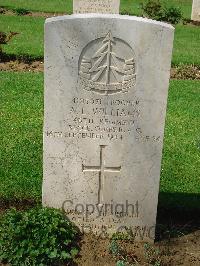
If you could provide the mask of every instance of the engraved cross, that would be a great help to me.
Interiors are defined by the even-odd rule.
[[[107,172],[111,172],[116,173],[120,172],[121,168],[121,166],[117,167],[106,167],[105,164],[104,154],[106,145],[100,145],[100,165],[98,166],[86,166],[82,165],[82,171],[85,172],[98,172],[99,174],[98,199],[98,204],[102,204],[104,200],[104,196],[103,194],[105,182],[105,173]]]

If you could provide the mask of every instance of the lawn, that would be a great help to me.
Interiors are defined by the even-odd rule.
[[[41,197],[42,164],[42,129],[43,107],[43,75],[41,74],[4,72],[0,72],[1,88],[1,118],[0,137],[1,141],[0,158],[0,198],[18,199],[25,198],[31,198],[35,199]]]
[[[6,7],[10,9],[20,8],[24,8],[30,11],[35,11],[54,12],[64,12],[71,13],[72,9],[72,0],[39,0],[41,1],[35,0],[0,0],[0,6]]]
[[[31,11],[57,12],[72,13],[72,2],[73,0],[40,0],[41,1],[33,0],[0,0],[0,6],[2,6],[7,7],[11,9],[20,8],[24,8]],[[161,2],[165,4],[167,6],[177,6],[181,8],[184,17],[186,18],[190,18],[191,14],[192,0],[161,0]],[[133,14],[140,15],[142,14],[141,5],[144,1],[142,0],[121,0],[121,12],[125,10]]]
[[[169,204],[181,206],[183,205],[193,207],[199,207],[200,189],[200,136],[199,132],[200,118],[199,102],[200,104],[200,81],[180,80],[173,80],[170,85],[168,103],[166,126],[165,134],[164,151],[162,166],[161,183],[161,192],[168,193],[169,197],[165,197],[165,204]],[[188,201],[188,196],[191,195],[191,201]],[[194,200],[198,193],[198,200]]]
[[[43,32],[45,18],[36,17],[10,16],[0,15],[0,31],[8,32],[11,31],[20,33],[20,34],[13,38],[13,39],[8,45],[4,45],[4,51],[9,54],[20,55],[28,55],[35,59],[39,58],[43,58],[43,37],[44,33]]]
[[[200,27],[191,25],[184,26],[182,25],[177,25],[175,31],[175,37],[173,55],[172,63],[175,65],[182,64],[192,64],[199,65],[200,67]]]
[[[0,137],[2,141],[0,161],[0,198],[12,199],[14,198],[21,199],[25,198],[40,199],[41,195],[42,171],[42,129],[43,107],[43,74],[23,73],[1,72],[0,75],[2,93],[1,122]],[[200,81],[177,81],[173,80],[170,85],[168,111],[165,138],[164,153],[162,166],[161,189],[162,192],[178,193],[189,193],[200,194],[200,136],[198,130],[200,122],[199,112],[200,92]],[[176,200],[172,203],[176,206]]]
[[[0,27],[0,31],[7,31],[5,32],[14,31],[21,33],[15,37],[9,44],[4,46],[4,51],[9,54],[21,55],[24,54],[36,59],[43,57],[43,31],[44,23],[45,19],[40,17],[30,17],[14,16],[10,16],[0,15],[0,20],[1,22]],[[191,64],[200,65],[200,44],[200,27],[196,26],[188,25],[176,25],[175,37],[172,64],[177,65],[182,63],[185,64]]]

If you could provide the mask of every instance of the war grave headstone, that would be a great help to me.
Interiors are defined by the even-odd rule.
[[[73,3],[73,12],[76,13],[106,13],[115,14],[119,14],[120,0],[74,0]]]
[[[191,19],[195,21],[200,21],[200,0],[193,0],[192,10],[192,14]]]
[[[76,14],[69,16],[65,16],[47,19],[45,25],[45,97],[44,120],[44,167],[43,190],[43,206],[63,209],[71,220],[84,232],[92,232],[98,235],[106,234],[110,235],[124,230],[132,233],[137,241],[152,241],[155,235],[155,231],[161,163],[166,110],[174,29],[171,25],[143,18],[108,14]]]

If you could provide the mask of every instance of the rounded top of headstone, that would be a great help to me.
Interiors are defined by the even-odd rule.
[[[167,23],[154,20],[141,17],[124,15],[112,14],[103,14],[93,13],[90,13],[86,14],[77,14],[61,16],[49,18],[46,19],[45,23],[49,23],[54,22],[65,20],[82,19],[86,18],[89,19],[102,19],[123,20],[127,20],[134,21],[140,23],[156,25],[174,30],[175,29],[172,25]]]

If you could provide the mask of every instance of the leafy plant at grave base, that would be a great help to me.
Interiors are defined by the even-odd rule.
[[[18,15],[20,16],[25,15],[30,13],[30,11],[24,8],[15,8],[17,9],[13,9],[13,12]]]
[[[110,242],[109,250],[112,255],[117,259],[118,259],[117,264],[116,262],[116,266],[131,266],[135,264],[135,262],[137,263],[136,259],[134,258],[132,258],[130,259],[134,261],[134,264],[130,264],[129,261],[130,258],[128,256],[128,254],[127,254],[121,249],[119,245],[115,239],[112,239],[111,244]]]
[[[0,54],[1,54],[3,50],[2,48],[2,44],[8,44],[8,42],[16,35],[20,33],[15,32],[6,33],[4,32],[0,32]]]
[[[146,15],[150,18],[156,20],[168,22],[174,24],[175,24],[179,23],[182,19],[182,13],[180,8],[174,7],[165,7],[161,4],[160,0],[148,0],[148,1],[143,3],[141,7],[143,11],[143,16]]]
[[[146,259],[148,263],[155,266],[159,266],[161,265],[160,250],[155,248],[151,245],[149,243],[145,243],[144,246],[144,254]]]
[[[168,7],[170,8],[165,8],[164,11],[164,21],[169,22],[173,24],[178,24],[182,19],[182,13],[180,8],[174,7]]]
[[[23,212],[19,212],[14,209],[7,212],[0,220],[0,261],[4,263],[9,263],[15,266],[19,265],[22,266],[29,265],[33,266],[56,265],[61,262],[70,261],[78,254],[78,250],[74,242],[78,236],[78,231],[74,225],[58,210],[45,208],[36,208]]]
[[[116,257],[117,256],[120,254],[120,248],[118,244],[115,240],[112,240],[109,247],[109,250],[112,255]]]

